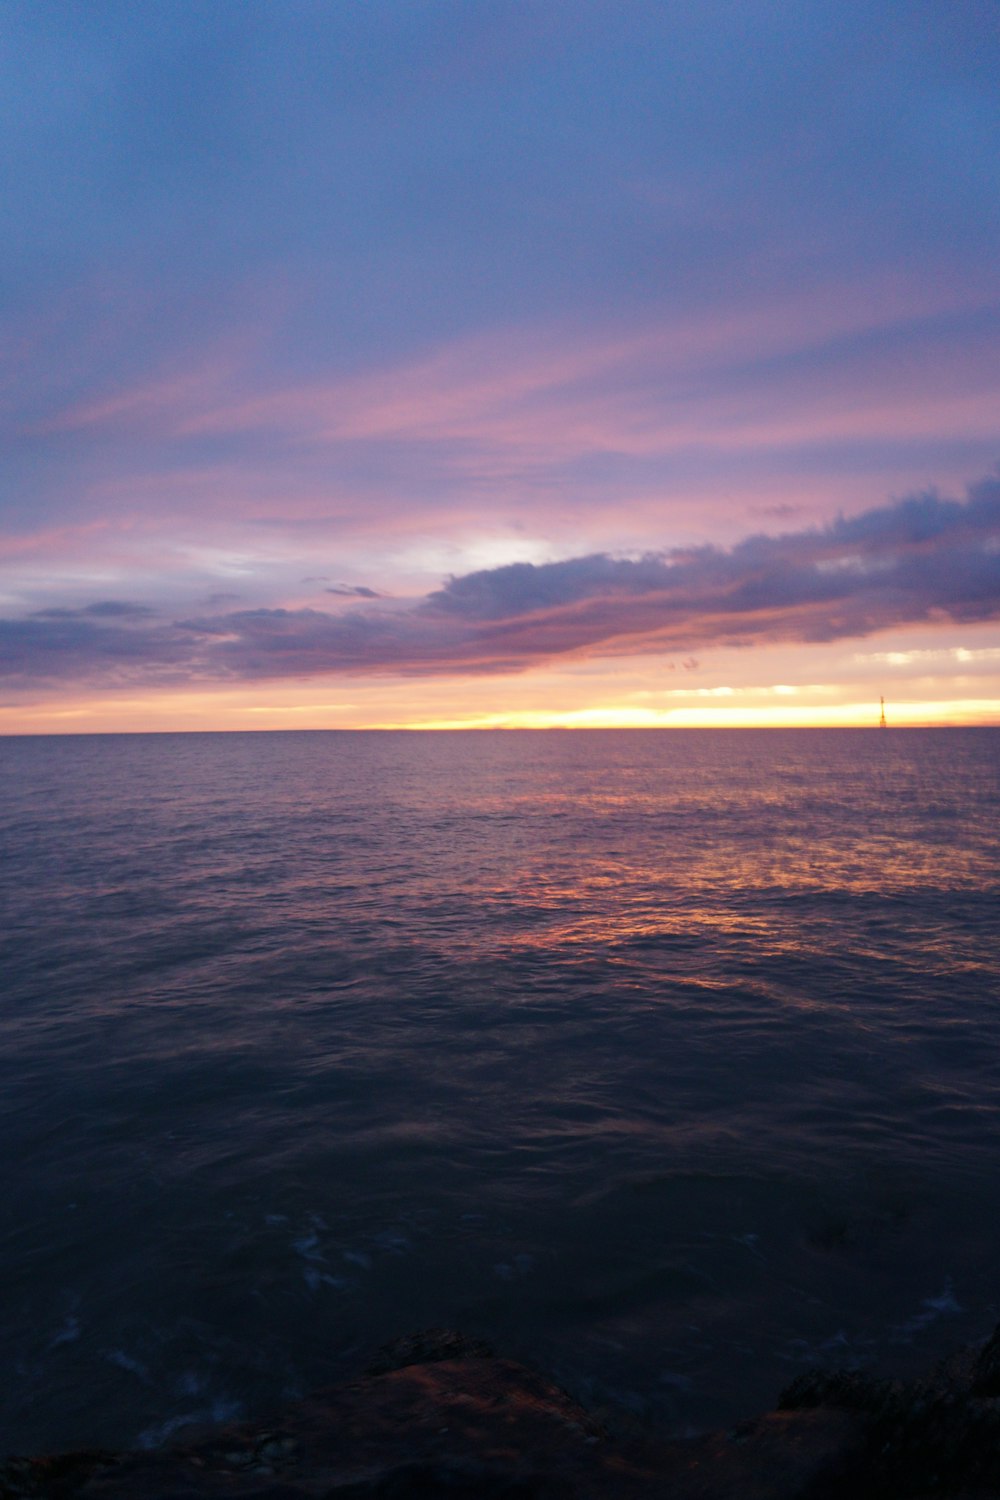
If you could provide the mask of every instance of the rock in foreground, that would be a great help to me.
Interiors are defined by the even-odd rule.
[[[856,1500],[866,1497],[1000,1497],[1000,1395],[994,1395],[997,1336],[981,1355],[955,1359],[924,1381],[904,1384],[818,1371],[789,1387],[780,1409],[726,1432],[672,1442],[644,1433],[616,1437],[544,1377],[451,1333],[431,1332],[393,1345],[367,1377],[301,1401],[275,1425],[228,1425],[158,1452],[69,1454],[52,1459],[11,1459],[0,1471],[2,1500],[211,1500],[432,1500],[599,1500],[670,1496],[672,1500]]]

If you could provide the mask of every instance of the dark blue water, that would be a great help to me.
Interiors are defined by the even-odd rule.
[[[1000,1314],[1000,730],[295,734],[37,738],[1,740],[0,1335],[4,1398],[0,1449],[161,1440],[186,1422],[260,1412],[361,1367],[380,1340],[430,1324],[457,1325],[541,1365],[588,1402],[614,1402],[677,1430],[724,1422],[772,1402],[780,1386],[817,1359],[905,1371],[990,1328]]]

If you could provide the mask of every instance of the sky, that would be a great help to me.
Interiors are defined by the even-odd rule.
[[[5,0],[0,28],[0,441],[0,733],[297,728],[876,724],[882,695],[890,724],[1000,723],[1000,10],[997,0],[654,0]]]

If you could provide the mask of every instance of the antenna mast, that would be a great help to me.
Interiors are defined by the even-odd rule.
[[[884,705],[884,695],[880,699],[880,714],[879,727],[883,729],[887,727]]]

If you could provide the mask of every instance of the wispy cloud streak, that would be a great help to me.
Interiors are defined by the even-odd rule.
[[[72,679],[99,682],[250,681],[314,677],[332,673],[418,675],[515,672],[561,658],[859,638],[896,626],[933,622],[976,622],[1000,618],[1000,478],[989,478],[971,487],[963,502],[925,493],[839,520],[824,528],[750,537],[728,550],[711,546],[624,558],[599,553],[543,564],[519,563],[455,576],[421,600],[391,603],[360,587],[352,592],[364,602],[334,613],[316,609],[261,608],[169,620],[142,607],[112,600],[0,621],[0,653],[5,681],[22,687]]]
[[[743,307],[657,317],[641,331],[526,327],[448,342],[422,357],[342,377],[244,390],[235,359],[203,355],[185,372],[160,376],[54,412],[35,434],[88,431],[180,443],[199,439],[234,440],[256,435],[321,449],[391,442],[454,446],[454,461],[488,451],[555,463],[574,455],[609,451],[643,456],[705,446],[726,450],[886,436],[909,437],[927,425],[976,434],[995,432],[997,303],[974,288],[963,295],[872,280],[870,285],[788,294]],[[950,319],[976,312],[981,322],[980,351],[965,330],[963,371],[942,377],[941,352],[955,338]],[[874,360],[879,363],[877,388],[857,395]],[[873,339],[888,345],[876,358],[868,345]]]

